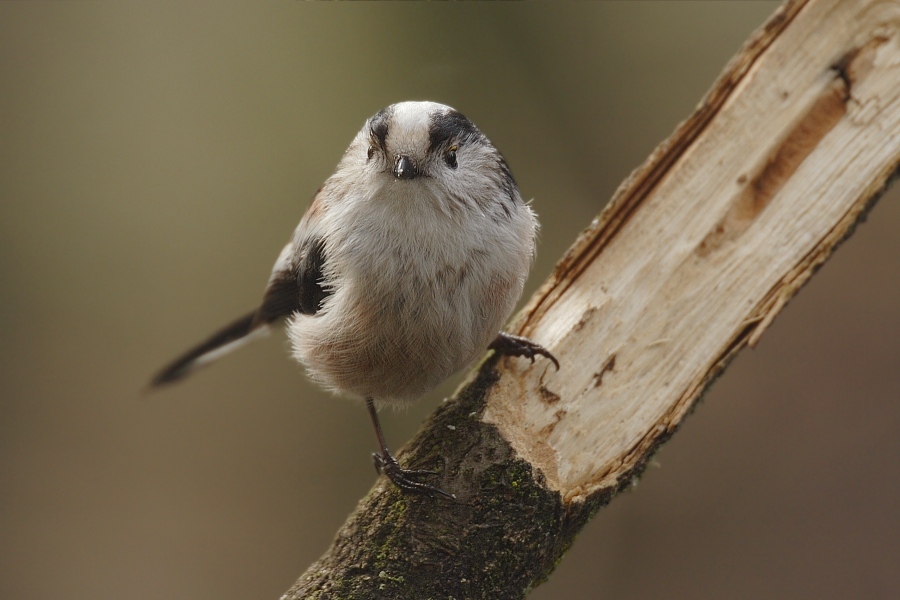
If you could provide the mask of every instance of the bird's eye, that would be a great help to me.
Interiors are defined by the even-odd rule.
[[[452,145],[449,149],[445,157],[446,162],[450,168],[455,169],[458,167],[457,156],[458,145]]]
[[[367,153],[367,160],[371,160],[375,152],[375,147],[370,145],[368,148]]]

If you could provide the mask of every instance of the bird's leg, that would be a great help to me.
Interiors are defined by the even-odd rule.
[[[386,475],[391,482],[403,491],[431,494],[438,494],[450,499],[456,499],[455,495],[449,493],[434,486],[416,481],[414,477],[438,474],[434,471],[416,470],[409,470],[401,468],[397,460],[390,452],[386,444],[374,404],[373,398],[366,398],[366,404],[373,424],[380,449],[380,453],[373,453],[372,457],[377,471],[381,474]]]
[[[498,353],[503,355],[529,358],[533,364],[537,355],[543,356],[549,359],[555,366],[558,371],[560,367],[558,360],[547,350],[539,344],[527,338],[500,332],[488,347]]]

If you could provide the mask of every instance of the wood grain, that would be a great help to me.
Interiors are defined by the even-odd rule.
[[[538,294],[520,320],[519,331],[543,342],[564,361],[562,371],[505,361],[509,373],[490,394],[485,415],[523,456],[545,474],[549,486],[571,501],[618,484],[660,439],[670,434],[731,355],[747,344],[754,344],[783,307],[847,233],[900,162],[900,3],[822,1],[789,5],[750,41],[695,113],[621,189],[610,206],[559,267],[555,279]],[[603,367],[614,358],[615,368]]]

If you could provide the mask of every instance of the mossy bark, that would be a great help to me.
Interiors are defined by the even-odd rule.
[[[283,599],[332,599],[519,599],[548,576],[590,516],[610,499],[615,491],[606,491],[584,501],[565,504],[559,494],[546,488],[542,476],[523,460],[515,458],[512,449],[492,425],[481,422],[486,392],[499,378],[493,357],[484,364],[477,375],[457,396],[437,409],[400,458],[406,468],[441,471],[429,481],[458,496],[455,502],[434,496],[403,493],[382,479],[338,533],[332,548],[307,571]]]

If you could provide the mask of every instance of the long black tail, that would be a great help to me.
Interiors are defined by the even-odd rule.
[[[267,331],[269,327],[256,319],[257,311],[253,311],[236,320],[164,367],[153,377],[149,385],[149,390],[166,384],[175,382],[190,374],[198,368],[207,364],[228,353],[248,341]]]

